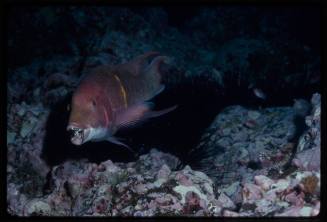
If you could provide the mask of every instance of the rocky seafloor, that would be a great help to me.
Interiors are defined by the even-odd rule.
[[[40,157],[44,127],[47,111],[43,111],[37,106],[29,106],[25,104],[11,106],[10,109],[17,109],[9,120],[7,139],[8,148],[7,189],[8,212],[15,215],[28,216],[34,215],[105,216],[142,216],[183,215],[206,216],[316,216],[320,209],[320,94],[314,94],[310,103],[305,103],[309,108],[309,115],[304,117],[307,128],[300,138],[297,146],[293,143],[287,142],[295,132],[295,127],[292,120],[298,112],[298,107],[281,107],[251,110],[238,106],[228,107],[218,115],[213,125],[219,126],[211,135],[209,141],[211,149],[224,149],[214,158],[201,159],[213,167],[205,169],[214,179],[200,171],[192,170],[190,166],[186,166],[181,170],[176,169],[180,162],[178,158],[170,154],[153,149],[147,154],[141,155],[136,162],[122,163],[114,163],[110,160],[96,164],[86,160],[69,160],[52,168],[50,174],[46,177],[50,169]],[[48,183],[46,190],[44,190],[44,183]],[[294,150],[295,156],[290,156]],[[22,145],[18,146],[19,141]]]
[[[228,28],[231,21],[241,21],[253,22],[248,15],[261,13],[259,9],[251,8],[246,12],[233,7],[222,11],[205,9],[186,24],[191,33],[172,26],[167,22],[168,16],[163,9],[157,8],[146,11],[141,15],[124,8],[59,8],[55,9],[47,8],[35,10],[23,19],[39,34],[35,36],[21,26],[15,26],[12,22],[20,23],[19,19],[10,20],[12,33],[19,33],[9,39],[9,59],[7,99],[7,212],[12,215],[27,216],[217,216],[231,217],[244,216],[250,217],[269,216],[317,216],[320,210],[320,129],[319,58],[309,46],[285,40],[287,27],[283,19],[274,21],[274,16],[262,18],[257,35],[253,35],[250,27],[237,22],[234,29]],[[183,91],[182,82],[190,79],[196,91],[214,88],[210,93],[219,95],[212,103],[223,103],[223,107],[205,128],[195,146],[180,155],[174,154],[175,146],[164,148],[148,145],[147,150],[132,158],[128,157],[117,160],[106,155],[95,162],[91,157],[102,152],[78,148],[61,141],[70,139],[51,126],[63,125],[59,129],[66,129],[67,113],[66,107],[56,107],[74,90],[80,76],[98,65],[125,62],[137,55],[154,49],[172,58],[167,79],[168,92],[170,86],[176,87],[179,93]],[[266,101],[273,101],[269,106],[259,99],[257,104],[250,106],[243,101],[247,92],[252,92],[249,85],[261,88],[271,96]],[[22,45],[21,33],[34,39],[27,44]],[[104,149],[118,149],[109,143],[101,144]],[[192,121],[206,117],[198,112]],[[194,101],[188,102],[193,110],[193,104],[198,98],[194,95]],[[189,91],[179,101],[196,94],[188,95]],[[199,78],[202,82],[199,87],[195,87]],[[24,56],[25,51],[30,52],[32,56]],[[15,57],[18,48],[22,53]],[[193,140],[186,135],[184,140]],[[308,65],[299,67],[300,62]],[[271,20],[277,23],[272,26]],[[294,103],[288,101],[295,98]]]

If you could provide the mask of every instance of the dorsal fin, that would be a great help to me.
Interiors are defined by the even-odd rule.
[[[157,57],[153,59],[151,63],[148,65],[144,71],[145,75],[147,75],[147,77],[148,81],[155,82],[156,82],[157,86],[160,87],[160,85],[162,77],[160,71],[160,65],[163,63],[167,63],[168,60],[169,62],[169,58],[166,56],[157,56]]]
[[[162,62],[167,63],[169,61],[169,57],[165,56],[159,56],[155,58],[154,58],[151,63],[150,63],[145,71],[151,73],[155,72],[158,73],[159,73],[159,68]]]
[[[118,69],[126,71],[131,74],[134,75],[139,75],[146,68],[148,64],[148,61],[152,56],[153,58],[159,55],[159,52],[151,51],[138,56],[130,61],[122,64],[118,65],[117,66]]]

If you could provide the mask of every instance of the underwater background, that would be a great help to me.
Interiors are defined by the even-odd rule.
[[[225,6],[210,7],[188,6],[151,7],[67,6],[54,5],[48,7],[19,5],[8,7],[7,18],[8,43],[7,49],[7,212],[12,215],[27,216],[45,215],[50,216],[273,216],[316,216],[320,210],[320,92],[321,61],[320,54],[320,8],[314,5],[292,6]],[[78,146],[73,145],[66,129],[70,112],[67,108],[81,76],[102,65],[115,65],[127,62],[148,51],[156,51],[170,59],[160,67],[166,89],[151,100],[158,110],[177,104],[177,109],[162,116],[148,120],[139,126],[118,132],[118,137],[123,139],[136,153],[109,142],[91,142]]]

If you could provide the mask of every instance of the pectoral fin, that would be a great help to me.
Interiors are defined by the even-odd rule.
[[[153,103],[147,102],[148,103],[143,103],[131,106],[124,110],[120,112],[119,113],[116,118],[116,125],[118,129],[126,126],[131,125],[140,119],[150,110],[153,105]]]
[[[150,111],[145,114],[144,118],[152,118],[160,116],[170,112],[176,109],[177,107],[177,105],[175,105],[173,106],[162,110],[154,111]]]
[[[142,123],[146,120],[150,118],[157,117],[165,114],[177,108],[177,105],[174,106],[169,108],[157,111],[151,111],[152,106],[153,108],[153,103],[149,102],[145,102],[140,104],[132,106],[127,109],[121,113],[120,114],[118,118],[117,116],[117,128],[120,129],[134,127]]]

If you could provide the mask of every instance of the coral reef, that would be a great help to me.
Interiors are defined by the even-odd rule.
[[[22,148],[13,146],[8,140],[8,146],[10,150],[8,170],[9,175],[7,200],[9,204],[7,210],[12,214],[24,216],[38,215],[101,216],[149,216],[172,215],[217,216],[313,216],[318,214],[320,209],[320,168],[313,167],[300,158],[321,158],[311,151],[320,148],[320,144],[316,141],[320,131],[316,137],[311,137],[310,144],[305,148],[312,152],[304,156],[302,149],[298,149],[293,162],[297,167],[290,171],[283,168],[290,156],[291,150],[284,151],[285,147],[292,148],[287,142],[287,132],[293,132],[292,118],[293,112],[292,107],[250,111],[238,106],[228,108],[218,116],[214,124],[226,118],[231,121],[244,116],[244,121],[233,121],[237,124],[230,123],[223,129],[229,131],[228,135],[232,135],[228,141],[238,143],[238,146],[228,144],[223,147],[221,137],[226,139],[217,128],[211,135],[216,135],[219,149],[235,149],[238,155],[224,156],[224,165],[217,169],[216,165],[222,162],[220,156],[214,158],[214,169],[201,170],[213,177],[215,182],[204,173],[200,171],[195,171],[186,165],[182,170],[178,170],[180,161],[171,154],[160,152],[154,148],[149,154],[141,155],[136,162],[122,163],[114,163],[110,160],[98,164],[83,160],[67,161],[52,168],[46,182],[46,174],[49,169],[33,150],[40,148],[36,140],[34,145],[24,144]],[[310,128],[303,134],[302,138],[321,124],[317,113],[320,108],[320,98],[318,93],[312,96],[312,110],[311,115],[306,117],[307,123]],[[279,131],[252,130],[245,136],[236,136],[243,132],[242,127],[249,127],[244,124],[248,118],[256,120],[255,127],[260,127],[260,121],[274,125]],[[251,161],[251,152],[239,152],[242,146],[244,150],[253,149],[255,153],[265,152],[265,159],[253,154],[259,158]],[[29,136],[21,133],[16,135],[23,141]],[[274,133],[285,136],[279,140],[274,139]],[[30,111],[29,106],[23,106],[27,116]],[[259,138],[269,138],[270,142],[264,143]],[[251,138],[255,140],[246,146],[246,140]],[[33,126],[33,130],[39,130],[43,127]],[[269,160],[281,162],[273,165]],[[277,172],[275,176],[270,173],[272,169]],[[22,115],[22,107],[16,115]],[[262,145],[252,147],[251,144],[260,144]],[[42,191],[47,181],[48,187]],[[24,120],[30,121],[31,117]],[[220,155],[226,155],[223,151]],[[19,162],[15,161],[19,157]]]

